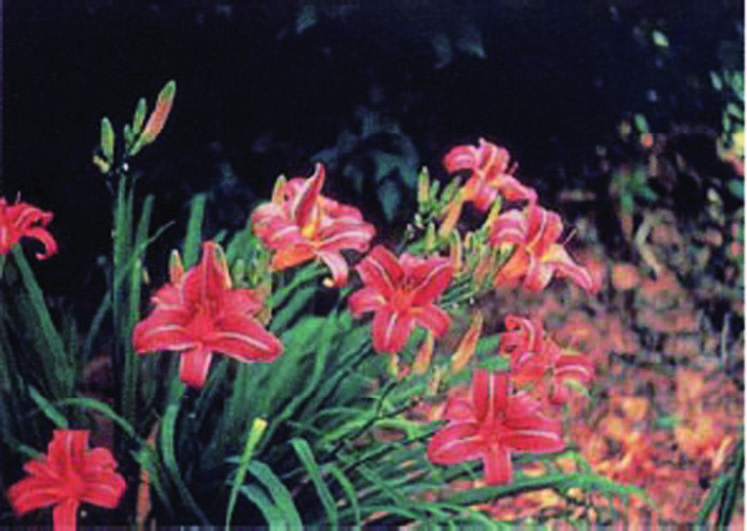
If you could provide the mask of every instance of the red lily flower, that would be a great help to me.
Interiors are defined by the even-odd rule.
[[[17,199],[15,204],[9,205],[5,198],[0,198],[0,255],[8,254],[16,243],[23,237],[33,238],[41,242],[44,247],[44,252],[35,254],[38,259],[45,259],[57,252],[57,243],[45,227],[53,219],[53,214],[42,210],[27,203],[21,202]]]
[[[512,174],[515,170],[515,165],[509,168],[510,154],[506,149],[495,145],[480,138],[478,147],[467,145],[457,146],[450,150],[444,158],[443,164],[449,173],[465,170],[469,170],[471,175],[464,187],[464,202],[472,201],[481,212],[489,209],[499,193],[508,200],[515,201],[527,200],[534,203],[537,199],[536,192],[532,189],[521,184]]]
[[[110,451],[105,448],[88,449],[89,430],[55,430],[46,455],[28,462],[24,466],[24,470],[29,475],[10,487],[8,491],[8,498],[15,511],[19,516],[33,510],[54,505],[53,518],[55,530],[64,529],[75,529],[77,511],[81,503],[88,503],[108,508],[117,507],[126,487],[124,478],[115,472],[116,462]]]
[[[434,464],[450,465],[479,458],[483,461],[486,483],[491,486],[510,482],[512,474],[511,453],[533,452],[540,453],[561,451],[564,446],[561,434],[562,429],[560,421],[543,416],[540,412],[540,404],[524,393],[509,395],[509,373],[492,373],[485,370],[476,370],[473,376],[470,399],[465,398],[459,393],[450,394],[444,417],[451,421],[433,436],[427,448],[427,458]]]
[[[205,382],[213,352],[219,352],[243,362],[271,362],[282,352],[282,344],[253,317],[262,309],[262,301],[251,289],[231,289],[231,281],[225,259],[219,246],[207,241],[203,246],[202,260],[197,266],[184,273],[181,264],[172,267],[170,273],[170,283],[160,289],[153,298],[155,309],[149,317],[137,324],[133,332],[133,345],[139,354],[163,350],[182,351],[180,363],[180,379],[188,385],[200,388]]]
[[[382,246],[377,246],[355,267],[366,286],[349,297],[349,306],[354,316],[367,312],[375,312],[372,325],[373,347],[378,352],[396,353],[404,347],[413,328],[417,324],[431,330],[435,336],[442,336],[448,329],[451,320],[446,312],[433,303],[448,286],[453,275],[453,267],[449,258],[434,258],[424,259],[404,253],[399,259]]]
[[[508,315],[505,322],[508,331],[501,335],[501,353],[510,355],[512,380],[517,385],[531,384],[546,396],[547,400],[553,404],[561,404],[570,400],[570,392],[565,383],[568,380],[574,380],[582,384],[587,384],[595,377],[592,363],[584,357],[576,354],[567,354],[550,338],[546,336],[542,323],[538,318],[528,319],[513,315]]]
[[[272,202],[259,206],[252,215],[252,222],[256,233],[269,249],[276,251],[272,259],[272,266],[278,271],[301,264],[314,258],[320,259],[330,268],[335,286],[342,286],[347,282],[348,265],[340,251],[349,250],[364,252],[369,249],[369,243],[375,234],[375,228],[364,221],[360,212],[357,208],[341,204],[321,195],[325,174],[323,164],[317,164],[313,175],[309,179],[295,178],[288,182],[281,178],[276,185]]]
[[[515,244],[516,247],[511,257],[498,272],[494,280],[495,286],[514,286],[522,280],[523,288],[530,290],[542,290],[549,284],[554,274],[568,277],[588,292],[593,291],[593,281],[587,269],[575,263],[561,244],[556,242],[563,230],[562,223],[558,214],[544,209],[535,204],[530,204],[526,209],[509,211],[498,216],[491,229],[489,240],[492,245]]]

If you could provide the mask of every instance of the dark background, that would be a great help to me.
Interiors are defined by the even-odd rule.
[[[66,1],[14,0],[4,4],[3,141],[2,195],[11,200],[20,192],[24,200],[56,214],[50,229],[60,243],[60,255],[36,266],[48,295],[79,295],[84,306],[87,291],[102,291],[104,277],[95,260],[108,252],[112,196],[91,160],[102,115],[111,118],[117,132],[130,120],[138,98],[145,95],[151,107],[160,88],[171,78],[179,84],[174,108],[162,136],[133,163],[141,174],[137,190],[156,195],[156,224],[178,221],[155,246],[153,260],[162,260],[183,235],[187,203],[194,193],[208,192],[207,236],[243,226],[253,204],[267,196],[278,173],[308,175],[322,151],[331,163],[326,193],[358,204],[381,229],[383,238],[394,236],[392,227],[411,213],[412,189],[404,175],[424,164],[441,178],[440,158],[455,143],[475,143],[481,135],[508,147],[520,164],[519,177],[537,188],[544,203],[553,206],[559,192],[574,186],[597,190],[600,222],[611,209],[604,196],[610,178],[597,164],[597,146],[610,146],[609,157],[623,162],[627,153],[615,149],[618,123],[634,113],[644,113],[653,131],[668,132],[676,124],[694,124],[719,133],[724,97],[709,85],[709,72],[741,63],[744,49],[728,44],[742,41],[743,3],[738,1],[602,1],[503,0],[491,2],[406,1],[333,3],[222,1]],[[366,174],[378,171],[372,152],[398,153],[404,141],[418,156],[387,175],[401,199],[390,217],[376,198],[376,184]],[[397,133],[363,134],[376,119],[395,126]],[[346,165],[364,173],[362,190],[343,177]],[[660,30],[670,42],[665,50],[652,43],[651,31]],[[349,154],[339,147],[341,133],[347,130],[354,146]],[[615,243],[614,225],[601,228],[611,244]]]

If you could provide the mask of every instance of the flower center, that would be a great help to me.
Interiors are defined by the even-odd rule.
[[[394,291],[391,298],[391,302],[395,309],[399,311],[403,311],[408,309],[411,307],[411,303],[412,295],[410,291],[406,289],[400,288]]]
[[[314,238],[318,230],[321,223],[322,213],[323,215],[321,202],[317,201],[307,222],[301,229],[301,233],[303,237],[310,240]]]

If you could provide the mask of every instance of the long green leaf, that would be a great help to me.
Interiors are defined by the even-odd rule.
[[[64,348],[64,343],[55,326],[46,305],[42,292],[28,263],[21,248],[17,246],[13,253],[15,262],[21,274],[22,280],[30,301],[38,326],[38,330],[48,350],[41,357],[42,368],[51,391],[55,398],[62,398],[67,396],[71,393],[74,382],[74,376],[71,362]],[[25,323],[29,326],[33,323]]]
[[[332,463],[325,465],[325,471],[327,471],[335,478],[345,494],[348,500],[352,512],[356,527],[361,527],[361,512],[360,505],[358,501],[358,493],[354,486],[341,469]]]
[[[315,487],[323,506],[328,520],[327,524],[337,530],[339,520],[337,508],[333,497],[322,477],[321,472],[309,445],[304,439],[299,438],[295,438],[290,441],[293,448]]]
[[[285,521],[285,529],[302,529],[303,525],[301,517],[289,491],[268,465],[260,461],[252,460],[249,466],[248,470],[268,491],[272,496],[274,504],[281,512]]]
[[[182,479],[175,453],[175,427],[179,409],[179,403],[175,402],[170,404],[167,408],[161,426],[160,443],[163,454],[166,470],[171,480],[177,489],[182,500],[192,511],[196,515],[203,525],[207,525],[209,521],[194,499]]]
[[[195,196],[190,205],[190,213],[188,221],[187,229],[183,245],[183,262],[185,268],[189,268],[196,264],[198,258],[200,245],[202,240],[202,227],[205,209],[206,199],[206,195],[203,193]]]
[[[236,472],[232,486],[226,513],[226,531],[230,528],[233,513],[239,489],[243,484],[246,473],[254,453],[254,451],[266,428],[267,424],[266,420],[257,417],[252,423],[242,455],[239,462],[239,466]]]
[[[282,531],[288,529],[285,519],[282,512],[269,498],[265,492],[255,485],[242,486],[238,491],[242,494],[259,508],[263,515],[271,531]]]
[[[66,429],[68,428],[68,422],[64,415],[55,408],[53,404],[41,395],[33,386],[29,386],[29,394],[32,399],[39,407],[42,412],[55,424],[57,428]]]

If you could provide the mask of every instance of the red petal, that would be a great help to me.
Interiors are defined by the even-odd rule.
[[[543,262],[534,255],[532,254],[528,254],[529,263],[526,269],[525,276],[523,283],[524,288],[531,291],[539,291],[545,288],[551,281],[555,268]]]
[[[126,488],[126,484],[124,478],[112,470],[105,472],[101,472],[95,475],[87,477],[88,483],[82,497],[82,501],[106,508],[113,508],[117,507]]]
[[[451,322],[451,319],[447,313],[439,307],[432,304],[427,305],[410,309],[408,315],[414,319],[416,323],[432,331],[435,337],[439,337],[447,332]]]
[[[230,314],[222,317],[216,323],[216,331],[210,335],[205,342],[205,348],[224,354],[240,361],[270,362],[282,353],[282,343],[253,318],[247,315]]]
[[[383,246],[378,246],[371,250],[368,255],[355,267],[361,277],[365,285],[378,291],[384,295],[387,299],[390,298],[396,289],[401,283],[404,276],[404,273],[397,258]]]
[[[510,374],[503,372],[489,372],[485,370],[479,369],[474,372],[472,383],[472,396],[475,414],[476,419],[482,422],[492,420],[497,418],[503,414],[507,406],[508,380]]]
[[[413,320],[408,316],[392,311],[388,306],[382,306],[375,314],[372,325],[373,348],[378,352],[396,353],[400,351],[406,344],[413,325]]]
[[[41,479],[37,477],[26,477],[13,485],[8,489],[7,496],[16,514],[21,515],[33,510],[50,506],[59,503],[63,497],[65,492],[65,485],[59,483],[59,479],[55,482],[45,479]]]
[[[39,259],[45,259],[57,253],[58,249],[57,244],[50,233],[45,229],[37,227],[28,230],[22,235],[24,236],[36,239],[44,246],[44,253],[37,253],[36,256]]]
[[[201,388],[205,383],[212,358],[212,352],[203,348],[196,348],[182,353],[180,359],[179,374],[181,381],[192,387]]]
[[[79,505],[79,501],[68,498],[54,508],[53,513],[53,520],[54,530],[76,530],[77,512]]]
[[[381,306],[385,304],[386,300],[382,294],[372,288],[362,288],[351,295],[348,301],[348,305],[351,312],[355,317],[357,317],[364,313],[372,311],[377,311]]]
[[[483,179],[474,184],[474,192],[471,198],[476,208],[483,212],[489,209],[495,201],[499,191],[495,188],[488,185]]]
[[[593,379],[594,375],[594,371],[593,366],[589,360],[582,356],[570,355],[564,355],[559,358],[555,365],[555,377],[561,380],[568,378],[577,380],[583,383],[587,383]]]
[[[411,302],[413,306],[422,306],[433,302],[448,286],[451,281],[453,274],[453,266],[451,262],[448,258],[434,258],[425,261],[412,268],[405,266],[405,274],[412,286],[411,291],[412,295]],[[407,264],[408,255],[403,255],[401,261]]]
[[[531,428],[516,430],[506,434],[501,437],[501,442],[514,451],[519,452],[534,452],[538,453],[553,452],[557,452],[563,450],[565,446],[559,431],[555,431],[555,426],[548,423],[539,423]]]
[[[486,484],[490,486],[509,483],[511,481],[512,469],[510,454],[509,450],[504,446],[496,444],[490,444],[482,455]]]
[[[435,433],[427,446],[427,458],[434,464],[451,465],[480,457],[484,448],[484,442],[479,436],[479,428],[472,422],[453,422]]]
[[[445,419],[456,421],[469,421],[474,419],[473,403],[470,400],[460,394],[450,394],[443,414]]]
[[[89,430],[55,430],[53,433],[53,438],[48,445],[48,462],[51,469],[57,474],[63,476],[69,471],[73,471],[77,472],[82,471],[85,465],[85,455],[87,452],[89,434]]]
[[[136,351],[140,354],[162,350],[170,350],[179,351],[195,347],[195,341],[183,324],[187,317],[182,310],[165,310],[157,307],[149,317],[137,324],[133,332],[133,345]]]
[[[245,314],[252,315],[256,314],[262,310],[264,306],[262,299],[257,293],[249,289],[232,289],[224,292],[221,297],[221,310],[227,313]]]

